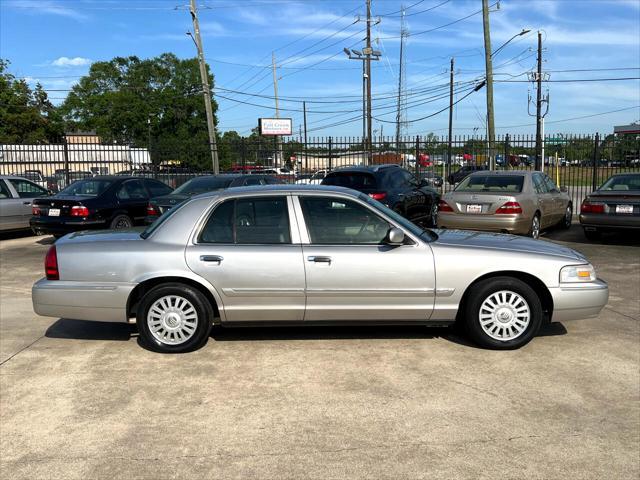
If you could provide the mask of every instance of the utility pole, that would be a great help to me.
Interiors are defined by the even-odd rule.
[[[451,169],[452,149],[453,118],[454,94],[454,59],[452,56],[450,63],[450,78],[449,101],[449,114],[448,137],[448,150],[446,168],[446,175],[443,175],[446,179],[450,173]],[[445,180],[442,184],[443,194],[445,187]]]
[[[404,44],[407,33],[405,25],[405,12],[404,7],[402,7],[401,20],[401,26],[400,35],[401,39],[400,44],[400,61],[398,83],[397,108],[396,123],[396,149],[399,154],[400,146],[400,139],[402,135],[403,113],[403,93],[404,87],[403,83],[405,75],[404,56]]]
[[[542,170],[541,165],[545,162],[542,158],[542,112],[541,114],[542,108],[542,33],[538,30],[538,47],[537,70],[536,83],[537,81],[536,112],[536,151],[535,170]]]
[[[275,53],[272,51],[272,63],[273,81],[275,104],[275,117],[279,119],[278,94],[277,77],[275,57]],[[281,140],[279,134],[276,137],[276,158],[274,158],[274,166],[282,165],[282,157]]]
[[[372,160],[372,151],[371,147],[372,133],[372,109],[371,86],[371,56],[372,52],[371,43],[371,0],[366,0],[367,24],[366,28],[367,32],[366,39],[366,48],[364,52],[366,56],[366,60],[367,92],[367,129],[368,151],[368,163],[370,164]]]
[[[216,131],[213,116],[211,97],[208,78],[199,25],[197,14],[196,0],[190,0],[190,12],[193,24],[195,41],[198,54],[198,59],[206,112],[207,124],[213,171],[214,174],[219,174],[219,163],[216,136]]]
[[[493,152],[495,140],[494,114],[493,95],[493,81],[492,58],[488,0],[482,0],[483,25],[484,33],[485,60],[486,78],[487,127],[488,133],[488,145],[489,167],[490,171],[495,169],[495,161]]]
[[[305,163],[305,171],[308,172],[308,165],[307,144],[307,122],[306,105],[306,101],[303,101],[303,111],[304,133],[304,141]]]

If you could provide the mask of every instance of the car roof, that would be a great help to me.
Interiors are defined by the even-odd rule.
[[[27,180],[33,183],[33,181],[27,178],[23,177],[19,175],[0,175],[0,179],[20,179]]]
[[[301,194],[308,193],[338,193],[347,195],[356,198],[362,194],[361,193],[348,188],[332,186],[320,185],[279,184],[281,185],[271,185],[251,186],[235,187],[220,191],[206,192],[193,197],[194,198],[221,197],[232,197],[253,195],[263,193]]]
[[[468,176],[486,176],[486,175],[515,176],[530,175],[533,173],[543,173],[541,172],[532,171],[524,170],[511,170],[507,171],[495,170],[492,171],[486,170],[484,171],[480,171],[472,173]]]
[[[393,168],[402,168],[399,164],[379,164],[375,165],[362,165],[339,167],[329,173],[355,172],[377,173],[384,169]]]

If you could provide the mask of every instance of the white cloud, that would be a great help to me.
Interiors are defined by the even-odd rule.
[[[20,0],[13,0],[5,3],[6,7],[14,8],[30,14],[47,14],[70,18],[79,21],[83,21],[89,18],[88,16],[74,9],[69,6],[55,1],[43,0],[34,0],[30,1]]]
[[[93,61],[91,59],[80,57],[73,57],[73,58],[62,56],[52,61],[51,64],[52,66],[61,67],[74,67],[90,65]]]

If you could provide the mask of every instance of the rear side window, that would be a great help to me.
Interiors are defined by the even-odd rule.
[[[150,193],[151,197],[161,196],[170,194],[173,190],[165,184],[161,182],[152,180],[147,180],[145,182],[148,189]]]
[[[98,196],[105,192],[112,184],[112,181],[100,179],[98,180],[93,179],[89,180],[81,180],[73,183],[59,193],[59,195],[70,196]]]
[[[349,188],[357,190],[368,190],[377,188],[377,183],[374,175],[366,172],[335,172],[325,177],[322,182],[323,185],[331,185]]]
[[[269,244],[287,244],[291,243],[289,220],[286,197],[252,197],[226,201],[218,206],[213,212],[207,221],[198,239],[199,243]]]
[[[548,191],[547,187],[541,175],[539,174],[534,174],[532,177],[533,184],[535,190],[537,194],[547,193]]]
[[[0,180],[0,199],[3,198],[12,198],[12,196],[4,180]]]
[[[148,195],[141,181],[137,180],[128,180],[120,187],[117,193],[118,199],[123,200],[137,200],[146,199]]]

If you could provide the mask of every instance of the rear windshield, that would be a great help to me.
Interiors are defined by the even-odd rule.
[[[473,175],[465,178],[454,190],[458,192],[480,192],[513,193],[521,192],[524,184],[524,176],[512,175]]]
[[[106,179],[90,179],[86,180],[80,180],[73,183],[58,193],[59,195],[72,196],[99,196],[104,192],[112,185],[113,181]]]
[[[377,187],[376,179],[372,174],[364,172],[336,172],[330,174],[323,179],[322,184],[349,188],[357,190],[365,190],[378,188]]]
[[[216,177],[201,177],[199,178],[195,178],[188,181],[173,191],[174,194],[187,195],[191,196],[215,190],[227,188],[233,180],[233,178]]]
[[[640,190],[640,175],[620,175],[609,178],[600,188],[599,190],[610,191],[617,191]]]

